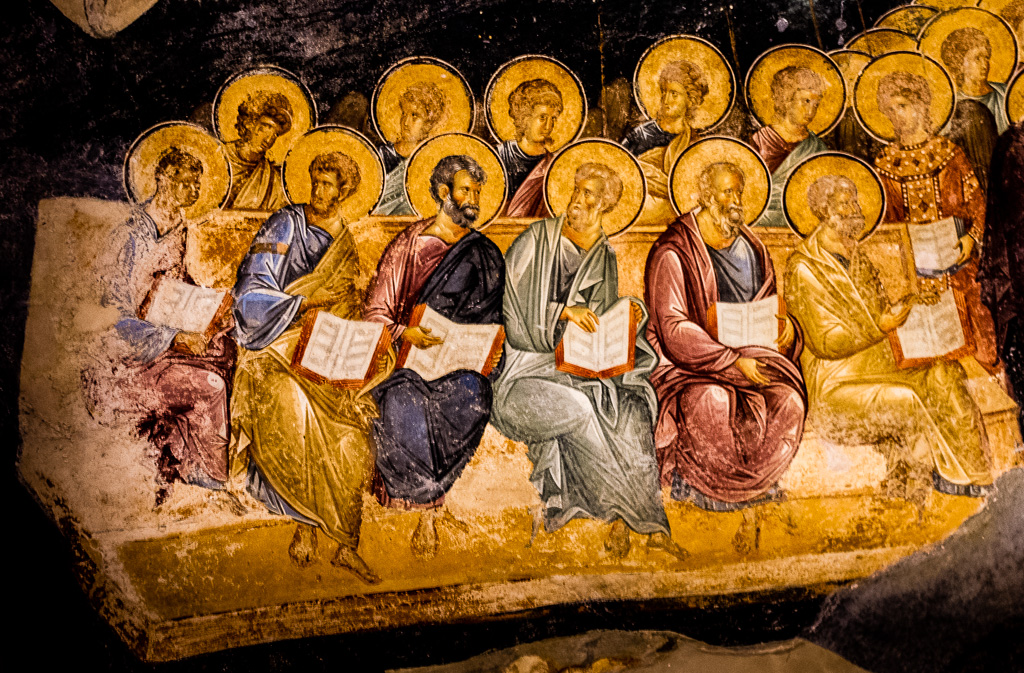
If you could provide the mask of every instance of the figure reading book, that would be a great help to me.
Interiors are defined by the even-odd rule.
[[[495,400],[492,420],[505,436],[527,444],[534,470],[530,478],[540,493],[548,531],[557,529],[577,517],[595,518],[612,524],[606,547],[614,557],[624,557],[630,549],[629,529],[648,537],[648,544],[680,555],[685,553],[673,543],[661,499],[652,432],[658,402],[647,378],[655,365],[655,355],[642,336],[647,314],[639,300],[618,297],[616,257],[602,225],[623,196],[623,180],[617,171],[587,155],[588,146],[605,144],[631,162],[633,182],[641,183],[640,169],[622,147],[596,141],[583,141],[561,155],[572,170],[567,176],[572,189],[562,216],[536,222],[514,241],[507,253],[504,306],[507,366],[495,386]],[[589,368],[563,360],[571,356],[563,346],[561,359],[555,351],[572,331],[582,335],[598,334],[593,361],[600,361],[602,346],[624,341],[619,363],[605,362]],[[643,196],[641,188],[633,197],[627,223],[638,215]],[[619,364],[604,375],[595,368]],[[605,330],[617,331],[616,339],[606,339]]]
[[[912,228],[950,218],[955,220],[957,240],[950,246],[958,248],[955,263],[939,280],[943,285],[947,284],[963,294],[978,361],[993,372],[999,360],[995,344],[995,329],[990,313],[981,301],[980,286],[977,281],[979,244],[984,234],[985,197],[968,158],[962,149],[950,140],[935,134],[930,112],[933,101],[933,91],[925,75],[895,69],[883,75],[877,86],[877,109],[890,121],[895,137],[874,160],[887,192],[886,221],[907,223]]]
[[[947,494],[983,495],[993,480],[986,455],[987,439],[979,409],[968,390],[964,368],[955,359],[931,358],[916,366],[899,365],[894,353],[892,335],[906,328],[913,311],[941,305],[927,292],[908,295],[895,302],[889,300],[876,268],[864,252],[861,241],[872,229],[877,219],[866,220],[862,202],[874,204],[880,220],[882,199],[877,177],[870,176],[869,169],[850,158],[841,175],[808,171],[810,187],[786,190],[787,212],[793,214],[794,228],[806,237],[788,260],[785,292],[787,308],[803,330],[805,342],[801,363],[808,390],[811,420],[816,430],[831,440],[846,443],[898,442],[897,457],[889,466],[894,473],[900,463],[912,478],[919,470],[931,468],[933,487]],[[933,336],[928,328],[918,327],[913,334],[905,333],[904,337],[927,340]],[[955,318],[945,326],[959,331]]]
[[[767,170],[751,148],[735,140],[716,138],[702,141],[683,154],[675,172],[680,207],[695,206],[670,225],[652,246],[645,271],[646,302],[652,312],[646,335],[660,360],[650,378],[659,398],[660,415],[655,434],[663,486],[672,486],[672,498],[691,500],[705,509],[724,511],[738,508],[772,489],[795,455],[802,436],[806,399],[802,378],[794,359],[800,354],[792,321],[779,311],[778,293],[771,255],[746,224],[757,219],[767,202],[769,183]],[[687,194],[696,190],[696,200]]]
[[[187,223],[201,217],[222,203],[227,191],[228,168],[222,145],[197,127],[185,124],[169,124],[149,130],[132,146],[126,166],[128,190],[135,204],[130,217],[113,232],[103,304],[115,308],[120,315],[106,344],[114,367],[85,373],[90,400],[97,411],[128,415],[151,445],[157,468],[157,506],[166,500],[175,481],[222,490],[228,478],[228,391],[236,350],[229,336],[230,316],[219,310],[224,294],[195,286],[187,271],[185,261]]]
[[[410,225],[389,244],[382,255],[364,307],[364,320],[385,324],[395,344],[402,344],[399,368],[372,392],[380,408],[380,417],[373,422],[378,480],[374,489],[381,504],[424,509],[411,543],[416,554],[432,556],[438,548],[436,524],[441,515],[445,495],[476,451],[490,416],[493,382],[500,372],[500,332],[505,263],[497,245],[472,227],[480,215],[481,191],[488,179],[477,160],[464,154],[441,157],[429,177],[429,190],[439,208],[436,215]]]
[[[301,317],[313,308],[344,320],[359,320],[362,303],[357,288],[359,268],[356,246],[345,219],[345,206],[364,190],[374,195],[354,217],[364,215],[380,193],[383,171],[376,154],[361,136],[337,128],[309,132],[292,150],[289,160],[301,161],[304,145],[320,148],[308,164],[308,202],[288,206],[274,213],[258,232],[240,266],[235,289],[236,338],[245,349],[240,357],[232,400],[232,450],[248,454],[247,489],[271,511],[299,522],[288,553],[302,567],[314,561],[318,531],[339,545],[331,563],[347,569],[368,584],[380,581],[358,553],[363,495],[369,487],[374,453],[369,424],[377,414],[376,404],[365,390],[386,376],[386,370],[360,390],[340,386],[292,367],[294,352],[302,337]],[[289,194],[295,194],[299,186],[288,183]]]

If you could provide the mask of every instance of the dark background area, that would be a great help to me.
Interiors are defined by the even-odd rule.
[[[8,447],[7,474],[14,528],[8,536],[9,582],[15,586],[12,642],[40,670],[82,664],[101,670],[152,670],[137,660],[93,610],[75,580],[73,549],[16,480],[14,465],[20,443],[17,421],[19,376],[38,200],[54,195],[122,199],[121,168],[125,150],[140,132],[161,121],[191,118],[229,76],[254,64],[273,63],[297,73],[312,91],[322,118],[347,90],[370,95],[377,78],[392,62],[411,55],[430,55],[449,61],[463,72],[479,99],[491,74],[506,60],[530,52],[558,57],[582,78],[591,105],[597,104],[603,82],[631,75],[642,52],[663,35],[693,33],[715,42],[732,63],[741,82],[755,56],[774,45],[795,42],[836,49],[899,2],[879,0],[819,0],[815,4],[816,32],[808,0],[735,2],[731,11],[718,2],[613,2],[597,0],[451,0],[435,6],[407,1],[249,0],[162,0],[133,24],[109,40],[90,37],[45,0],[5,3],[0,36],[0,277],[0,434]],[[486,623],[417,627],[383,633],[328,637],[245,648],[155,667],[159,670],[367,670],[458,661],[492,648],[595,628],[668,629],[716,644],[739,645],[794,637],[814,621],[823,599],[797,591],[728,604],[711,602],[685,608],[668,602],[571,606]],[[74,270],[69,268],[66,283],[75,283]]]

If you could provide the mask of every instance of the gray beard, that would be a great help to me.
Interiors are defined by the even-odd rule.
[[[585,232],[593,226],[595,218],[591,214],[590,212],[586,212],[577,217],[572,215],[571,212],[566,212],[566,220],[572,229],[578,232]]]
[[[468,205],[460,208],[449,194],[445,199],[442,205],[443,212],[457,225],[464,228],[470,228],[477,219],[479,212],[479,207]]]
[[[712,202],[709,211],[722,233],[729,236],[737,234],[743,221],[743,210],[741,206],[731,206],[725,209],[716,202]]]
[[[854,241],[859,240],[861,232],[863,232],[866,225],[866,219],[862,216],[840,217],[836,216],[832,216],[829,221],[829,226],[841,235]]]

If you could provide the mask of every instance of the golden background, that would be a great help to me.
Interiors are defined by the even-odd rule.
[[[581,82],[568,68],[555,59],[543,56],[528,55],[519,57],[502,66],[491,79],[485,96],[488,125],[493,135],[501,141],[516,139],[516,131],[509,109],[509,96],[518,85],[525,81],[537,78],[548,80],[558,88],[562,96],[563,110],[556,121],[551,136],[553,142],[551,150],[556,150],[575,140],[582,130],[586,120],[587,105]]]
[[[749,225],[757,220],[767,207],[771,186],[768,169],[762,158],[751,147],[736,139],[725,137],[711,137],[700,140],[686,149],[673,167],[670,178],[672,204],[678,213],[685,214],[697,207],[699,196],[699,177],[706,167],[717,162],[727,161],[736,165],[743,171],[745,180],[742,198],[744,214],[744,223]]]
[[[876,59],[864,69],[858,79],[854,92],[854,105],[858,116],[867,131],[880,140],[887,142],[896,138],[892,124],[879,109],[877,98],[877,90],[882,77],[892,72],[901,71],[923,76],[927,80],[931,93],[930,119],[932,132],[937,132],[944,127],[952,115],[955,101],[953,84],[945,70],[935,60],[915,52],[895,52]]]
[[[475,102],[468,84],[460,73],[452,66],[443,61],[427,57],[413,57],[396,63],[382,77],[374,93],[372,108],[372,119],[378,133],[386,140],[393,143],[400,137],[401,110],[399,100],[404,91],[413,84],[427,82],[435,84],[445,96],[445,109],[431,131],[431,136],[452,132],[467,132],[472,128],[475,111]]]
[[[808,128],[812,132],[819,135],[826,133],[837,123],[845,106],[846,91],[842,75],[834,61],[821,51],[804,45],[784,45],[767,51],[756,60],[747,75],[746,89],[750,110],[764,126],[777,120],[771,89],[773,78],[778,71],[789,66],[805,67],[820,75],[826,84],[817,111]]]
[[[852,180],[857,188],[859,202],[867,225],[859,238],[864,239],[876,228],[881,221],[885,208],[885,196],[882,184],[874,170],[865,162],[851,155],[833,152],[814,156],[801,163],[791,174],[785,186],[783,202],[788,221],[795,232],[801,236],[806,236],[813,232],[819,222],[810,209],[808,202],[808,189],[819,178],[826,175],[845,176]]]

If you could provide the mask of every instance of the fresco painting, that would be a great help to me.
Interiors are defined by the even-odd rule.
[[[168,119],[142,129],[124,157],[124,199],[54,198],[40,202],[22,376],[22,478],[41,502],[72,517],[86,537],[99,611],[142,658],[160,660],[285,638],[489,617],[583,600],[689,599],[782,587],[816,590],[861,578],[947,535],[984,506],[999,475],[1022,464],[1020,331],[1012,297],[1021,291],[1004,199],[1019,198],[1021,116],[1020,8],[983,1],[980,7],[908,6],[894,9],[837,50],[780,42],[740,69],[731,46],[686,33],[654,36],[634,68],[631,102],[609,81],[596,102],[572,68],[549,54],[522,54],[496,69],[483,90],[474,90],[460,67],[425,53],[397,59],[383,70],[371,95],[319,112],[315,86],[277,64],[255,63],[227,73],[204,121]],[[616,99],[633,119],[615,131]],[[59,281],[67,268],[77,269],[73,287]]]

